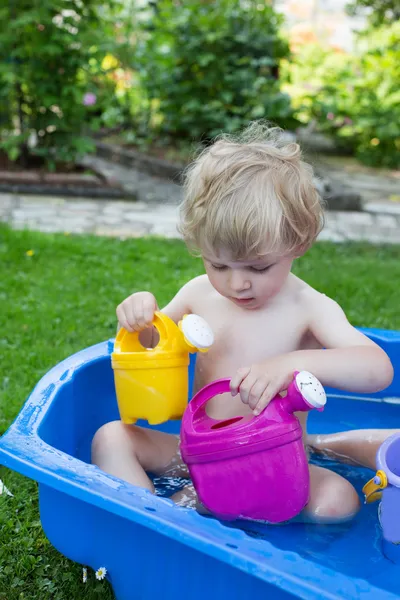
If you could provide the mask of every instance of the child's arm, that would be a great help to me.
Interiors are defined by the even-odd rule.
[[[382,349],[350,324],[340,306],[328,297],[314,291],[308,295],[304,306],[308,316],[309,331],[324,349],[299,350],[272,358],[255,365],[238,370],[231,381],[231,390],[234,396],[240,392],[241,400],[252,408],[258,415],[276,394],[286,389],[292,380],[294,371],[306,370],[315,375],[323,385],[360,393],[371,393],[384,389],[389,386],[393,378],[393,368],[388,356]]]
[[[166,306],[161,309],[161,312],[165,314],[171,318],[176,324],[180,321],[185,314],[190,314],[192,311],[191,293],[192,281],[190,281],[183,286]]]
[[[321,294],[314,295],[309,307],[310,320],[309,331],[326,350],[304,350],[292,353],[293,359],[299,362],[298,370],[310,370],[324,385],[359,393],[372,393],[386,388],[393,380],[393,367],[388,356],[380,347],[351,325],[341,307],[333,300]]]

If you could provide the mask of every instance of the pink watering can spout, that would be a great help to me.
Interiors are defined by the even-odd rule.
[[[326,403],[326,396],[324,388],[315,376],[306,371],[294,372],[294,378],[287,391],[287,395],[282,398],[281,403],[287,411],[291,413],[299,411],[303,412],[308,410],[315,409],[322,412]]]

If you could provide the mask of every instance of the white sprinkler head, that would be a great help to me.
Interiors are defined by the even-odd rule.
[[[307,371],[300,371],[296,377],[296,384],[303,397],[308,404],[317,409],[325,406],[327,400],[325,391],[322,385],[316,377]]]
[[[210,348],[214,342],[214,335],[208,323],[200,316],[193,314],[185,315],[181,322],[181,328],[184,336],[191,345],[200,350],[204,350]]]

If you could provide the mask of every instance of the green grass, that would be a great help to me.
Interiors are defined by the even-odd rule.
[[[16,232],[0,225],[0,434],[4,432],[41,376],[56,363],[82,348],[113,336],[116,324],[115,306],[132,291],[147,289],[154,292],[161,306],[173,295],[185,281],[203,271],[200,261],[189,256],[180,241],[152,239],[115,240],[85,236],[46,235],[29,232]],[[41,530],[37,506],[37,484],[1,467],[0,476],[14,494],[14,498],[0,495],[0,600],[111,600],[113,596],[108,582],[97,582],[91,572],[86,586],[81,581],[82,567],[68,561],[49,545]],[[319,290],[336,299],[342,305],[353,325],[400,329],[400,312],[398,308],[398,282],[400,278],[400,246],[379,247],[362,244],[335,245],[321,242],[296,264],[295,272]],[[25,253],[33,249],[32,257]]]

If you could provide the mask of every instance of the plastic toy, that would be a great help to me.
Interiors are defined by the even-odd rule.
[[[229,379],[218,380],[200,390],[189,404],[182,419],[181,438],[181,451],[200,499],[206,508],[221,519],[233,520],[239,518],[277,523],[288,520],[300,513],[309,500],[309,467],[302,440],[302,430],[299,420],[293,413],[297,411],[322,410],[326,402],[325,392],[319,381],[307,371],[296,372],[285,397],[276,396],[259,416],[248,415],[218,421],[208,417],[205,410],[207,402],[216,395],[229,391]]]
[[[400,563],[400,521],[399,517],[400,497],[400,433],[396,433],[388,438],[379,448],[377,453],[376,460],[377,471],[375,477],[366,484],[363,489],[367,503],[373,502],[379,499],[381,502],[379,508],[379,519],[382,530],[383,542],[383,550],[386,556],[394,562]]]
[[[188,375],[189,353],[206,352],[213,343],[213,333],[203,318],[193,314],[184,316],[178,326],[166,315],[160,312],[156,312],[152,323],[159,333],[159,341],[155,348],[145,348],[141,343],[137,332],[131,333],[122,328],[117,335],[112,356],[116,392],[121,420],[128,424],[133,423],[140,419],[145,419],[151,424],[157,424],[173,419],[181,419],[188,400]]]
[[[232,600],[271,598],[277,600],[400,600],[399,566],[387,559],[381,550],[376,504],[364,505],[358,517],[350,523],[336,526],[319,526],[291,523],[280,526],[259,525],[245,521],[245,532],[235,524],[223,524],[216,519],[202,517],[194,511],[176,506],[168,499],[153,495],[105,473],[90,463],[90,445],[96,429],[119,416],[111,360],[113,341],[101,343],[72,355],[48,371],[36,385],[14,422],[0,439],[0,463],[38,482],[40,517],[45,534],[56,549],[70,559],[94,569],[105,567],[117,600],[134,600],[175,599],[182,590],[192,600],[220,600],[224,593]],[[368,397],[327,389],[328,402],[322,413],[310,411],[308,425],[309,433],[324,433],[372,427],[400,428],[400,332],[363,329],[365,333],[387,351],[395,368],[395,378],[390,388]],[[358,494],[369,477],[367,470],[348,465],[333,466],[356,487]],[[180,421],[170,421],[156,427],[162,431],[179,434]],[[3,511],[13,513],[15,507],[13,498],[3,498]],[[190,355],[189,388],[192,380],[195,355]],[[258,529],[254,535],[246,533],[254,526]],[[8,484],[7,471],[0,476]],[[19,489],[9,486],[16,497]]]

